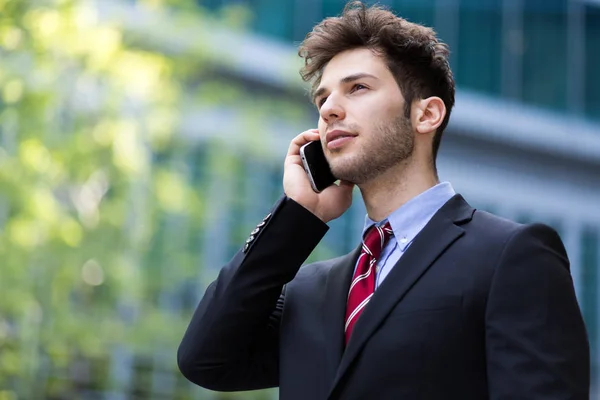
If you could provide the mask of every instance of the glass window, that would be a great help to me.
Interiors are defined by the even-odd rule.
[[[324,0],[322,6],[323,12],[323,16],[326,17],[336,16],[340,14],[343,10],[347,1],[345,0]]]
[[[210,10],[217,10],[228,3],[230,2],[226,0],[197,0],[197,2],[200,6]]]
[[[412,22],[431,27],[434,27],[435,6],[436,0],[422,0],[418,1],[410,0],[395,0],[394,2],[390,1],[396,14]]]
[[[458,86],[463,86],[470,89],[491,93],[500,93],[501,39],[502,14],[500,0],[492,0],[478,3],[470,1],[461,3],[459,15],[459,45],[452,59],[452,66]]]
[[[586,15],[585,19],[586,29],[586,48],[585,52],[586,62],[585,68],[586,74],[584,85],[585,89],[585,98],[586,112],[587,116],[595,119],[600,120],[600,27],[600,6],[590,6],[586,6]]]
[[[294,4],[293,21],[291,22],[294,26],[293,39],[294,43],[300,43],[313,28],[317,24],[325,17],[333,16],[338,14],[342,11],[343,5],[342,3],[338,8],[332,7],[331,10],[324,10],[323,4],[328,3],[326,0],[286,0]]]
[[[256,32],[270,36],[277,37],[288,40],[292,39],[293,30],[294,10],[294,1],[289,1],[256,0],[252,8],[254,12],[253,27]]]
[[[563,0],[554,0],[543,3],[535,1],[525,2],[523,30],[524,37],[523,56],[523,101],[552,108],[566,109],[567,85],[567,26],[568,20],[566,7],[567,3]]]

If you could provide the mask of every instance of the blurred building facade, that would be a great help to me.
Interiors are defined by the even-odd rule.
[[[406,19],[433,27],[451,50],[451,62],[458,88],[455,110],[442,143],[438,163],[441,180],[448,180],[475,206],[521,222],[543,221],[558,230],[567,247],[578,298],[587,324],[592,352],[594,386],[600,379],[599,280],[600,256],[600,72],[600,2],[595,0],[388,0],[377,2],[389,7]],[[293,81],[300,80],[287,62],[308,31],[324,17],[338,15],[345,4],[344,0],[296,0],[284,1],[250,0],[245,2],[253,12],[251,26],[256,36],[234,39],[228,49],[238,61],[223,76],[240,81],[255,94],[283,101],[293,99],[306,117],[289,123],[283,122],[275,112],[265,125],[273,159],[280,161],[293,134],[316,125],[317,112],[311,111],[304,89]],[[358,197],[351,210],[332,225],[320,255],[339,254],[355,247],[365,211]],[[268,173],[261,173],[254,160],[248,159],[247,178],[254,182],[272,181],[268,193],[277,192],[280,182],[275,161]],[[256,220],[268,204],[260,194],[242,205],[250,220]],[[240,2],[221,0],[200,0],[200,4],[215,11]],[[229,120],[231,130],[243,129],[243,124]],[[221,112],[227,114],[228,106],[222,105]]]
[[[452,52],[452,66],[459,88],[475,90],[495,98],[512,100],[578,116],[583,116],[600,121],[600,81],[596,67],[600,61],[600,9],[597,0],[381,0],[376,3],[389,7],[408,20],[434,27],[443,41],[449,44]],[[213,10],[231,4],[246,4],[253,12],[252,29],[259,34],[291,43],[300,42],[316,23],[324,17],[338,15],[346,0],[291,0],[287,1],[255,0],[198,0],[201,5]]]

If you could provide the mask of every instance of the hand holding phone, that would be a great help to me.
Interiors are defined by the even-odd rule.
[[[310,181],[312,187],[315,192],[319,193],[326,188],[333,184],[337,180],[332,173],[330,167],[324,154],[321,143],[318,139],[317,141],[312,141],[304,145],[300,149],[300,153],[303,165]]]
[[[290,143],[284,164],[283,187],[285,195],[315,215],[324,222],[328,222],[341,216],[351,205],[353,184],[343,181],[336,184],[336,178],[332,175],[322,150],[318,129],[310,129],[296,136]]]

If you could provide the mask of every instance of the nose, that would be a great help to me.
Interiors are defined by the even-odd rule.
[[[345,111],[342,105],[339,100],[332,93],[326,100],[321,107],[319,111],[320,115],[323,120],[329,124],[338,120],[343,120],[345,117]]]

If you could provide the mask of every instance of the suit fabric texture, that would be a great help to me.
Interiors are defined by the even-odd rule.
[[[178,368],[192,382],[215,391],[237,391],[277,387],[282,400],[335,399],[435,399],[480,400],[589,399],[589,347],[585,328],[575,296],[567,255],[557,232],[543,224],[521,225],[472,208],[461,195],[455,195],[431,219],[376,291],[356,323],[348,345],[344,346],[344,317],[349,285],[361,246],[341,257],[302,266],[327,231],[327,225],[291,199],[282,197],[245,246],[222,268],[217,279],[208,287],[193,316],[178,351]]]

